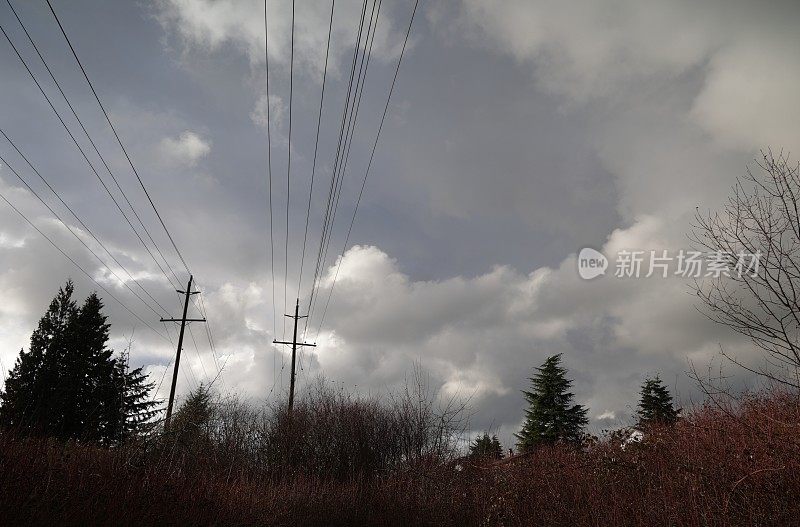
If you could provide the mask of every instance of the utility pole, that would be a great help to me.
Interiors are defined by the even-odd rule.
[[[301,343],[297,342],[298,323],[299,319],[306,318],[308,316],[299,316],[299,297],[296,302],[295,314],[293,315],[286,314],[285,316],[294,319],[294,323],[293,340],[290,342],[273,340],[273,343],[279,344],[292,345],[291,375],[290,380],[290,390],[288,406],[288,411],[290,418],[292,414],[294,398],[295,382],[296,352],[298,346],[305,346],[316,347],[316,344],[306,343]]]
[[[177,292],[185,295],[185,298],[182,317],[179,319],[171,318],[167,319],[161,318],[160,322],[180,322],[180,328],[171,386],[167,410],[164,429],[168,430],[172,413],[178,373],[185,328],[187,322],[205,322],[206,318],[191,319],[187,319],[187,314],[188,306],[191,295],[199,294],[199,291],[191,291],[193,278],[190,274],[190,276],[186,291],[177,290]]]

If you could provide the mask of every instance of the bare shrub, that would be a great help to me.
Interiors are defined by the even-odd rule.
[[[344,479],[317,476],[299,469],[275,477],[274,473],[241,469],[241,460],[222,462],[222,453],[240,454],[224,438],[239,443],[231,428],[211,427],[215,450],[184,458],[170,470],[159,464],[164,451],[151,451],[144,458],[135,444],[110,449],[99,445],[19,437],[0,431],[0,516],[4,524],[125,525],[159,524],[234,525],[605,525],[795,525],[800,514],[800,402],[796,393],[777,390],[755,393],[690,409],[673,427],[651,426],[639,443],[625,444],[613,435],[584,450],[553,445],[494,463],[463,463],[462,471],[455,470],[451,463],[433,463],[370,478],[355,474]],[[245,456],[245,465],[259,458]]]
[[[228,474],[268,474],[273,478],[302,474],[341,480],[356,477],[371,478],[420,464],[447,462],[458,454],[458,440],[465,428],[465,404],[454,399],[441,401],[418,366],[403,389],[385,397],[357,395],[333,388],[321,378],[296,399],[292,416],[288,415],[285,400],[260,406],[232,397],[223,397],[202,387],[190,394],[176,412],[169,431],[152,446],[160,457],[160,462],[174,469],[189,470],[195,462],[213,466]]]

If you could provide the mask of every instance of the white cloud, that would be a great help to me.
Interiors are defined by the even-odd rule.
[[[159,143],[159,148],[162,155],[167,161],[189,167],[195,166],[199,160],[208,155],[211,150],[211,145],[210,141],[204,139],[194,132],[188,130],[183,132],[177,137],[166,137]]]
[[[596,420],[612,420],[616,419],[616,413],[612,411],[607,411],[597,416]]]
[[[756,147],[797,145],[798,107],[792,89],[798,84],[796,3],[769,9],[749,2],[670,2],[618,0],[579,6],[564,1],[464,1],[461,20],[431,11],[432,34],[439,35],[444,23],[457,29],[449,52],[471,68],[472,44],[512,58],[513,66],[498,59],[497,75],[473,81],[483,85],[485,123],[473,136],[453,124],[426,100],[439,71],[423,60],[406,86],[420,87],[406,112],[408,126],[426,122],[439,136],[429,142],[435,147],[472,137],[479,146],[498,109],[527,115],[532,98],[505,98],[522,92],[547,91],[547,103],[562,103],[565,116],[580,115],[575,152],[553,142],[553,157],[586,159],[586,165],[554,163],[536,177],[526,169],[540,160],[524,156],[527,143],[517,140],[529,129],[504,130],[505,122],[493,128],[498,152],[480,153],[491,162],[470,174],[448,166],[423,166],[412,176],[425,181],[400,198],[436,201],[457,221],[502,215],[511,210],[537,228],[546,222],[570,225],[571,232],[593,228],[597,195],[588,190],[579,200],[549,199],[562,190],[553,180],[592,191],[595,174],[612,173],[621,223],[591,244],[609,254],[620,248],[681,249],[694,206],[711,207],[722,199]],[[518,424],[524,403],[520,394],[530,369],[552,353],[564,352],[579,402],[589,405],[597,421],[621,420],[635,400],[643,375],[657,371],[669,382],[686,368],[686,357],[703,360],[716,351],[718,342],[747,355],[750,347],[698,316],[686,283],[676,279],[619,281],[608,276],[589,283],[578,279],[573,255],[550,267],[496,265],[476,275],[423,280],[417,277],[428,269],[404,270],[414,254],[398,251],[399,235],[383,247],[359,246],[347,251],[317,350],[304,353],[301,385],[315,372],[374,393],[402,382],[412,363],[420,359],[446,393],[474,394],[475,426],[503,425],[510,432]],[[269,345],[274,335],[264,216],[265,203],[247,174],[261,174],[262,157],[226,180],[225,195],[208,195],[205,187],[181,184],[159,177],[147,154],[155,149],[184,176],[210,152],[211,141],[190,130],[216,126],[206,114],[179,118],[167,111],[125,107],[122,99],[113,118],[130,138],[129,145],[179,244],[200,276],[212,276],[204,292],[220,356],[227,358],[226,387],[259,398],[270,395],[287,353]],[[7,210],[0,210],[0,288],[4,295],[0,333],[3,363],[8,367],[66,273],[79,273]],[[229,0],[159,0],[158,19],[188,54],[247,57],[244,69],[263,76],[263,3]],[[87,183],[77,190],[79,210],[91,210],[96,223],[127,257],[136,279],[155,282],[156,270],[111,206]],[[304,76],[321,74],[329,3],[298,2],[295,68]],[[270,48],[278,76],[285,75],[288,61],[289,2],[271,3]],[[360,3],[337,3],[333,43],[334,76],[344,65]],[[171,344],[139,331],[134,353],[159,377],[175,352]],[[98,267],[63,233],[42,219],[24,191],[2,187],[95,275]],[[404,26],[393,26],[388,2],[374,52],[380,58],[395,57]],[[115,332],[131,332],[131,317],[108,299]],[[162,282],[152,289],[164,305],[174,309],[174,293]],[[408,218],[397,214],[375,238],[401,229]],[[203,377],[200,360],[192,350],[184,359],[196,377]],[[274,96],[270,104],[277,132],[284,103]],[[84,175],[82,167],[64,172],[67,189]],[[262,125],[267,102],[263,96],[250,117]],[[217,135],[215,152],[241,155]],[[334,275],[326,270],[320,300],[325,300]],[[505,163],[522,166],[516,179],[507,176]],[[204,366],[211,371],[211,354],[199,342]],[[425,34],[422,43],[440,46],[438,36]],[[474,253],[489,250],[477,233]],[[542,206],[532,207],[532,195],[547,195]],[[544,250],[523,238],[512,242],[531,245],[531,254]],[[219,82],[193,72],[192,82]],[[401,150],[403,158],[417,158],[417,150]],[[419,107],[430,114],[430,121],[419,121]],[[422,195],[420,187],[436,189],[435,196]],[[535,80],[532,86],[519,81],[526,73]],[[690,389],[683,378],[677,385],[685,395]],[[25,113],[17,123],[38,122]],[[83,279],[81,294],[95,286]],[[562,247],[550,262],[571,251]],[[374,193],[385,190],[377,178]],[[125,299],[146,313],[127,293]],[[506,261],[499,249],[496,264]],[[24,239],[25,251],[13,247]]]
[[[251,120],[256,124],[266,129],[267,124],[271,122],[271,133],[278,133],[283,126],[286,107],[283,100],[280,96],[271,94],[269,98],[269,107],[267,104],[267,98],[265,92],[258,100],[255,107],[251,113]]]
[[[481,29],[480,39],[487,38],[504,52],[508,52],[521,62],[534,64],[540,81],[549,89],[583,101],[611,95],[621,88],[631,88],[634,82],[654,77],[679,73],[701,62],[710,48],[716,46],[725,22],[710,5],[693,2],[621,1],[598,2],[582,5],[546,0],[533,2],[521,0],[497,1],[464,0],[468,23]]]
[[[777,150],[784,149],[796,153],[800,152],[800,136],[797,125],[800,120],[800,104],[796,104],[796,88],[800,83],[800,65],[795,58],[800,47],[800,38],[796,32],[783,38],[764,36],[743,41],[721,51],[711,60],[704,88],[695,101],[691,115],[696,121],[723,145],[731,148],[756,149],[769,146]]]
[[[175,30],[181,37],[187,49],[197,48],[212,53],[228,43],[246,54],[252,65],[264,65],[264,3],[256,0],[158,0],[158,19],[164,26]],[[315,77],[323,71],[331,5],[327,2],[297,2],[295,16],[295,67],[311,72]],[[361,2],[336,2],[329,68],[335,73],[341,61],[354,43],[361,9]],[[292,3],[271,1],[268,5],[269,23],[269,45],[271,65],[284,66],[289,62],[291,36]],[[403,35],[396,30],[385,6],[379,16],[378,27],[372,52],[380,61],[397,56]]]
[[[514,396],[530,368],[541,363],[550,354],[563,352],[573,374],[582,379],[601,377],[610,384],[575,385],[580,399],[597,403],[592,409],[594,415],[621,410],[635,396],[644,363],[653,360],[674,370],[675,363],[682,364],[687,354],[708,355],[719,336],[710,323],[694,315],[690,321],[681,320],[682,333],[675,334],[673,324],[681,313],[691,309],[692,298],[685,294],[686,282],[674,278],[650,288],[650,296],[640,295],[640,285],[607,277],[591,282],[579,280],[573,257],[556,269],[541,269],[526,276],[504,266],[472,278],[458,277],[437,281],[415,282],[399,270],[397,262],[375,247],[355,246],[345,254],[327,322],[322,332],[318,348],[312,352],[319,370],[334,378],[374,386],[401,382],[409,364],[420,359],[446,391],[472,395],[479,406],[490,396]],[[615,245],[642,242],[635,233],[619,231],[604,249],[611,250]],[[332,279],[333,267],[320,294],[325,298]],[[600,366],[610,361],[616,365],[611,369]]]
[[[736,1],[674,2],[619,0],[581,5],[543,0],[499,2],[463,0],[467,25],[478,30],[477,39],[486,41],[523,63],[532,65],[540,85],[577,103],[610,99],[623,104],[662,85],[677,86],[681,76],[697,70],[704,71],[705,81],[695,99],[671,110],[685,114],[692,107],[691,117],[724,145],[750,150],[769,146],[794,148],[799,146],[794,128],[800,107],[793,103],[792,87],[800,81],[800,65],[794,58],[800,45],[796,24],[800,14],[800,5],[792,2],[774,3],[769,10],[753,3]]]
[[[25,246],[25,238],[14,238],[3,232],[0,232],[0,248],[21,248]]]

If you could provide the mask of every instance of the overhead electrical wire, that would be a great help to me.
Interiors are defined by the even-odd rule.
[[[338,137],[336,152],[326,203],[326,208],[321,228],[320,243],[315,266],[315,270],[311,286],[311,291],[309,297],[309,307],[313,306],[314,297],[318,282],[321,265],[321,257],[325,239],[328,229],[328,224],[330,217],[330,212],[333,202],[334,191],[336,187],[336,179],[339,154],[346,125],[358,55],[366,12],[367,0],[363,0],[360,21],[355,43],[349,79]],[[308,319],[306,319],[306,328],[308,323]]]
[[[276,336],[276,331],[275,286],[274,263],[274,246],[273,223],[272,177],[271,148],[270,111],[269,67],[268,21],[267,0],[264,0],[265,70],[266,98],[266,105],[267,153],[268,194],[269,214],[270,242],[270,263],[272,296],[273,336]]]
[[[175,288],[175,284],[155,256],[92,163],[48,95],[45,91],[26,61],[1,24],[0,30],[8,41],[18,58],[75,145],[97,179],[140,242],[169,283]],[[30,34],[9,0],[7,2],[31,44],[81,128],[130,208],[173,276],[178,280],[169,263],[152,237],[97,147],[54,74],[36,45]],[[32,164],[12,142],[12,145],[34,171],[44,180]],[[107,248],[101,243],[103,247],[116,262],[116,258],[111,255]],[[87,227],[87,231],[100,243],[94,235]],[[93,253],[104,266],[106,265],[97,255]],[[166,309],[156,302],[165,314]],[[129,290],[130,288],[125,281],[120,279]],[[152,297],[149,292],[145,291],[148,296]],[[7,135],[3,134],[6,138],[11,143]],[[130,275],[127,269],[122,268]],[[137,297],[141,299],[138,294],[134,293]],[[155,312],[159,317],[162,314]],[[74,212],[69,208],[74,217]]]
[[[107,269],[120,283],[124,285],[145,305],[158,316],[162,315],[140,296],[105,262],[102,259],[96,252],[89,247],[84,240],[73,231],[61,217],[28,183],[7,161],[1,154],[0,156],[0,162],[12,172],[25,186],[53,215],[65,228],[69,232],[99,261],[101,265]]]
[[[105,108],[76,51],[50,1],[51,0],[45,0],[53,16],[79,67],[106,119],[132,170],[173,247],[188,274],[192,274],[186,261],[177,246],[172,235],[166,225],[152,198],[140,176],[133,162]]]
[[[123,196],[128,205],[144,231],[158,253],[175,279],[179,281],[174,271],[168,261],[148,230],[138,213],[118,181],[105,159],[102,155],[95,143],[60,84],[47,63],[47,62],[13,6],[9,0],[7,0],[7,3],[14,14],[17,20],[35,51],[57,88],[75,118],[104,166],[114,182],[117,188]],[[119,211],[123,216],[141,243],[169,283],[174,287],[176,287],[169,276],[153,253],[144,241],[139,233],[125,213],[122,208],[108,188],[76,139],[38,81],[29,66],[4,29],[0,25],[0,29],[14,50],[18,58],[28,72],[31,77],[50,106],[87,163],[110,197]],[[95,96],[104,112],[109,123],[113,128],[106,112],[87,76],[85,71],[82,66],[76,54],[75,57],[81,67],[86,78],[90,85]],[[120,264],[116,259],[87,227],[87,230],[101,245],[118,264]],[[164,312],[166,312],[165,308],[159,304],[155,300],[136,280],[133,281],[149,296],[155,301]],[[15,147],[15,148],[31,167],[33,168],[28,159]],[[213,350],[213,342],[209,340],[210,346],[212,350],[212,354],[217,357]],[[125,268],[121,266],[129,276],[131,275]],[[57,23],[58,21],[63,33],[64,31],[56,16]],[[73,211],[69,209],[73,216],[75,215]],[[57,196],[62,203],[60,196]],[[64,33],[65,38],[69,41]],[[129,285],[125,284],[129,289]],[[82,223],[76,216],[80,223]]]
[[[16,55],[43,96],[51,109],[77,148],[93,173],[101,185],[142,245],[156,264],[169,283],[172,283],[171,279],[143,239],[103,179],[90,160],[65,121],[54,105],[52,101],[45,91],[21,54],[0,23],[0,30],[13,49]]]
[[[3,194],[0,191],[0,198],[7,204],[32,227],[41,235],[56,249],[96,285],[128,312],[135,318],[149,328],[157,335],[166,340],[170,340],[149,324],[99,282],[71,257],[37,226]]]
[[[290,194],[290,176],[291,172],[292,136],[293,93],[294,46],[295,24],[295,0],[292,0],[291,34],[290,67],[289,106],[288,141],[287,154],[288,158],[287,163],[287,183],[286,206],[286,225],[285,248],[284,283],[284,312],[286,311],[287,299],[288,258],[289,222]],[[283,332],[285,337],[286,320],[284,317]]]
[[[273,191],[271,144],[271,120],[270,115],[271,109],[269,77],[269,42],[268,19],[268,11],[267,0],[264,0],[264,31],[265,53],[266,124],[267,134],[267,164],[268,186],[269,222],[270,236],[270,262],[271,284],[272,313],[273,325],[273,338],[277,337],[276,307],[275,296],[274,230],[273,199],[272,191]],[[273,347],[273,389],[276,381],[276,364],[277,352]],[[281,353],[281,359],[283,365],[284,357]]]
[[[349,125],[351,117],[350,106],[353,90],[353,81],[355,77],[356,65],[358,62],[358,53],[361,46],[361,37],[363,30],[363,23],[365,19],[367,0],[365,0],[362,6],[361,20],[354,47],[354,53],[342,117],[334,160],[333,167],[326,205],[326,209],[322,227],[322,232],[320,240],[320,248],[324,247],[324,244],[329,231],[332,208],[335,201],[335,197],[338,186],[339,169],[338,170],[343,141],[347,142],[347,134],[344,132],[349,131]],[[315,271],[315,282],[320,269],[322,253],[321,248],[318,253]]]
[[[6,0],[7,3],[26,36],[55,85],[83,132],[95,152],[127,204],[147,237],[153,245],[156,251],[164,262],[174,278],[179,281],[171,266],[158,245],[155,241],[111,169],[92,138],[67,95],[62,88],[60,83],[52,71],[36,43],[28,31],[25,25],[14,8],[10,0]]]
[[[358,120],[358,114],[364,90],[367,73],[371,56],[372,47],[377,29],[377,22],[382,2],[378,0],[373,2],[374,24],[372,15],[365,40],[365,49],[361,59],[353,104],[348,125],[348,132],[345,139],[344,153],[338,164],[339,174],[337,188],[335,194],[335,200],[332,210],[329,230],[321,260],[321,271],[327,259],[328,250],[332,237],[333,228],[340,199],[348,162]],[[309,317],[313,315],[315,305],[312,305]],[[377,10],[374,9],[377,3]]]
[[[415,1],[408,27],[395,70],[380,122],[372,148],[370,156],[348,230],[342,251],[343,256],[352,231],[358,209],[370,171],[381,134],[390,103],[393,94],[404,55],[417,9],[419,0]],[[340,258],[337,267],[326,302],[315,339],[319,336],[333,291],[336,283],[343,258]]]
[[[335,0],[332,0],[331,5],[329,25],[322,82],[314,150],[308,200],[303,242],[300,263],[300,267],[297,290],[299,295],[301,290],[303,271],[304,267],[305,253],[312,199],[314,184],[320,132],[323,111],[325,90],[328,66],[332,29],[335,5]]]
[[[354,138],[382,2],[373,0],[366,31],[365,27],[368,0],[364,0],[353,55],[350,73],[321,229],[314,274],[308,299],[309,309],[305,333],[317,304],[323,271],[325,267]],[[344,242],[344,246],[330,285],[317,332],[317,338],[322,329],[347,246],[375,155],[419,3],[416,0],[364,175]],[[45,0],[116,140],[186,272],[191,274],[189,267],[143,181],[76,51],[50,1]],[[295,0],[292,0],[287,166],[286,223],[284,250],[284,311],[288,300],[288,258],[290,227],[294,69],[295,41]],[[96,153],[143,230],[174,278],[180,281],[113,173],[10,2],[6,0],[45,67]],[[332,0],[319,106],[304,233],[298,275],[298,296],[302,287],[306,249],[318,154],[335,4]],[[0,29],[87,163],[124,218],[171,285],[175,285],[103,180],[1,24]],[[267,128],[267,163],[270,227],[270,249],[273,313],[273,333],[276,333],[274,250],[274,232],[272,191],[268,24],[267,0],[264,4]],[[90,230],[17,148],[11,144],[88,233],[132,280],[162,311],[167,312],[117,260],[110,251]],[[20,179],[81,243],[138,298],[155,313],[160,314],[111,269],[55,212],[17,173]],[[95,280],[4,196],[0,195],[8,204],[86,275]],[[210,324],[206,324],[206,333],[216,369],[221,373]],[[163,338],[170,340],[143,320],[98,283],[100,287],[138,319]],[[190,327],[190,334],[204,374],[208,376]],[[207,314],[202,296],[194,304],[203,316]],[[286,324],[284,318],[283,331],[285,336]],[[300,369],[304,371],[301,356]]]
[[[373,0],[366,32],[362,47],[360,33],[357,39],[354,51],[354,56],[359,64],[355,87],[352,92],[352,97],[348,94],[344,111],[347,115],[343,141],[338,144],[334,164],[332,181],[333,193],[329,195],[325,226],[321,240],[321,257],[318,253],[318,267],[315,273],[318,277],[318,272],[322,269],[327,258],[327,252],[332,234],[346,170],[346,166],[355,133],[357,120],[372,48],[377,28],[381,5],[381,0]],[[309,314],[304,323],[303,336],[304,341],[309,322],[314,312],[316,298],[312,288],[312,297],[309,301]],[[305,350],[301,347],[298,358],[301,375],[306,374],[303,364]],[[359,60],[357,51],[363,47]],[[319,282],[315,280],[314,286],[319,287]],[[364,28],[362,19],[361,28]],[[364,10],[367,4],[365,0]]]
[[[193,274],[190,269],[186,260],[177,245],[173,236],[167,227],[161,214],[156,206],[154,201],[150,193],[147,189],[133,161],[97,92],[62,23],[49,0],[45,0],[74,58],[80,69],[83,76],[86,81],[112,132],[147,199],[169,240],[178,257],[189,275]],[[213,340],[211,336],[210,323],[206,317],[207,321],[206,323],[209,339],[209,344],[215,356]],[[165,260],[168,266],[170,264]]]
[[[195,351],[201,366],[203,373],[207,380],[211,379],[210,378],[207,373],[202,358],[201,354],[199,352],[196,341],[191,328],[191,324],[187,323],[187,329],[189,330],[190,336],[194,346]]]
[[[364,47],[359,62],[358,70],[347,122],[346,130],[343,143],[337,151],[337,155],[334,165],[334,174],[336,182],[334,186],[333,201],[328,222],[327,236],[323,236],[324,244],[320,260],[320,271],[324,269],[324,265],[327,260],[327,254],[335,223],[336,213],[338,208],[351,147],[354,139],[360,106],[364,90],[367,73],[382,3],[380,0],[373,1],[366,33],[362,47],[359,43],[356,48]],[[305,321],[303,331],[303,339],[305,339],[307,328],[315,309],[317,297],[315,296],[310,302],[309,314]],[[302,348],[299,358],[301,373],[306,374],[303,365],[304,352]],[[315,285],[319,288],[319,281]]]
[[[58,192],[31,162],[28,158],[17,146],[1,127],[0,133],[25,162],[28,166],[50,190],[81,226],[104,250],[108,255],[149,298],[161,309],[160,313],[131,289],[131,292],[153,311],[157,316],[161,316],[167,313],[167,311],[132,275],[118,260],[108,248],[94,233],[64,200]],[[0,159],[47,208],[67,227],[66,223],[61,219],[30,186],[4,159],[0,155]],[[98,257],[96,258],[112,273],[117,276],[111,268]],[[130,288],[125,281],[118,277],[121,283],[126,284],[126,287]]]

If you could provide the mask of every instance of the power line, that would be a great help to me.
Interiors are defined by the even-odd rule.
[[[335,193],[338,186],[338,170],[343,138],[345,138],[345,130],[349,129],[350,102],[358,57],[367,5],[367,0],[364,0],[361,10],[361,19],[358,32],[355,43],[353,47],[353,62],[351,66],[344,108],[342,112],[342,121],[339,130],[339,137],[336,147],[336,152],[334,159],[333,170],[331,174],[331,183],[328,189],[328,194],[322,226],[322,232],[320,236],[320,248],[317,254],[317,260],[314,272],[314,281],[309,301],[310,305],[313,301],[315,292],[314,290],[321,267],[322,263],[322,253],[328,231],[331,226],[330,222],[331,218],[331,209],[333,205]]]
[[[268,183],[269,218],[270,238],[270,261],[271,283],[272,309],[273,327],[273,339],[277,336],[275,293],[274,252],[273,217],[272,182],[271,151],[271,142],[269,72],[268,18],[267,4],[267,0],[264,0],[264,25],[265,47],[265,73],[266,95],[266,104],[267,120],[266,124],[267,132],[267,161]],[[273,389],[276,381],[276,356],[277,352],[273,347]]]
[[[95,168],[46,93],[27,63],[2,26],[0,26],[2,32],[41,93],[97,178],[141,243],[169,283],[174,286],[169,276],[142,238]],[[176,280],[178,279],[167,260],[149,232],[103,157],[87,130],[34,41],[9,1],[7,0],[8,4],[33,47],[81,128],[137,219]],[[4,136],[31,168],[45,183],[76,219],[110,256],[129,276],[165,313],[166,309],[132,277],[131,273],[120,263],[41,175],[28,159],[3,131]],[[148,304],[123,280],[109,267],[78,236],[78,239],[117,279],[158,316],[162,316]],[[29,188],[68,229],[72,232],[55,212],[29,187]]]
[[[339,260],[337,267],[323,312],[315,340],[319,336],[336,281],[343,258],[355,220],[358,209],[372,164],[391,99],[396,83],[402,61],[411,30],[419,1],[420,0],[416,0],[398,61],[380,122],[362,183],[342,250],[342,256]]]
[[[353,106],[351,110],[345,142],[343,160],[340,158],[338,166],[339,172],[337,187],[335,194],[335,201],[332,211],[329,230],[321,260],[322,270],[326,261],[340,198],[347,166],[355,132],[355,128],[358,121],[358,114],[363,94],[374,39],[377,29],[377,23],[382,1],[374,1],[365,39],[365,50],[362,54],[356,86],[356,94],[353,99]],[[312,314],[315,306],[311,305]],[[377,3],[377,12],[375,9]]]
[[[45,184],[48,188],[66,208],[84,229],[105,251],[111,258],[128,276],[163,312],[159,313],[126,284],[100,257],[85,244],[81,238],[76,235],[76,237],[98,260],[105,267],[138,298],[150,309],[158,316],[167,311],[132,275],[118,260],[111,252],[108,248],[93,232],[85,223],[63,199],[60,195],[41,174],[39,171],[9,137],[1,127],[0,132],[32,170]],[[9,163],[0,155],[0,159],[44,206],[71,232],[73,232],[61,218]]]
[[[109,296],[138,320],[163,339],[168,340],[165,336],[154,328],[114,295],[104,286],[93,277],[81,266],[40,229],[23,213],[15,206],[11,202],[7,197],[0,192],[0,198],[4,201],[20,216],[66,258],[85,275]]]
[[[290,195],[291,152],[292,124],[293,94],[293,74],[294,52],[295,14],[295,1],[292,0],[291,39],[290,64],[289,110],[288,145],[287,153],[288,157],[287,166],[287,183],[286,206],[286,225],[285,248],[284,283],[284,311],[286,310],[287,294],[288,262],[289,219]],[[284,318],[283,332],[285,336],[285,320]]]
[[[199,350],[190,325],[188,328],[195,352],[199,360],[203,373],[207,380],[211,379],[208,375],[203,362],[202,357]]]
[[[320,246],[318,251],[309,299],[309,306],[312,306],[317,286],[317,282],[320,271],[322,253],[325,239],[328,228],[335,187],[338,162],[343,137],[346,126],[348,112],[356,68],[358,53],[366,12],[367,0],[363,0],[359,26],[354,47],[353,56],[344,107],[340,126],[333,171],[331,175],[331,182],[328,191],[325,214],[323,219],[321,236],[320,237]],[[308,319],[306,319],[306,324],[304,327],[304,332],[307,327]]]
[[[327,237],[323,235],[321,242],[321,255],[318,255],[319,271],[323,271],[327,256],[340,199],[350,153],[354,138],[360,106],[366,83],[366,77],[370,61],[372,48],[377,30],[377,25],[382,4],[381,0],[374,0],[372,6],[369,22],[364,40],[364,49],[361,55],[353,98],[347,122],[347,127],[342,148],[337,150],[337,157],[334,167],[334,176],[338,170],[333,196],[334,201],[329,219]],[[318,298],[312,289],[312,297],[309,310],[309,317],[305,322],[303,333],[304,338],[316,306]],[[321,283],[315,281],[317,291]]]
[[[115,271],[102,260],[99,255],[90,248],[83,239],[74,232],[63,220],[58,213],[47,204],[44,200],[10,164],[0,154],[0,160],[25,186],[56,218],[100,263],[104,267],[121,283],[127,287],[139,300],[158,316],[161,314],[149,304],[140,296],[121,278],[117,275]]]
[[[53,112],[79,151],[93,173],[116,207],[133,231],[137,238],[167,279],[168,282],[172,283],[169,277],[139,233],[92,163],[68,126],[45,91],[21,54],[0,23],[0,30],[8,41],[15,53]]]
[[[205,327],[210,350],[215,363],[215,366],[217,370],[217,375],[221,376],[225,365],[219,366],[219,358],[216,351],[216,347],[210,321],[204,300],[204,295],[202,292],[199,296],[199,305],[193,301],[194,305],[206,320]],[[221,378],[223,385],[225,384],[224,377]],[[198,287],[202,287],[198,280],[197,282]]]
[[[179,280],[173,269],[144,223],[92,138],[76,111],[23,22],[9,0],[6,0],[9,6],[54,83],[104,166],[152,244],[175,279]],[[1,30],[18,57],[62,125],[101,184],[137,237],[169,283],[174,284],[155,256],[144,241],[95,168],[44,90],[5,30],[0,26]],[[90,88],[136,176],[178,255],[188,273],[188,267],[182,255],[175,244],[173,237],[166,227],[161,216],[148,192],[119,136],[88,75],[51,4],[48,2],[49,7],[81,70]],[[56,193],[59,199],[85,228],[127,274],[133,279],[130,274],[95,236]],[[167,311],[134,279],[133,281],[165,312]],[[213,342],[208,329],[210,347],[215,358]],[[12,145],[31,167],[36,171],[25,156],[12,144]],[[117,277],[126,287],[130,288],[127,283]],[[135,292],[131,290],[137,297],[141,299]]]
[[[307,210],[301,257],[297,291],[299,296],[301,290],[306,244],[314,182],[320,131],[324,100],[328,63],[332,30],[332,26],[335,6],[335,0],[332,0],[331,5],[329,27],[326,49],[325,62],[323,73],[321,92],[313,158]]]
[[[50,0],[46,0],[47,4],[57,23],[61,32],[65,39],[79,67],[106,119],[131,168],[170,241],[175,251],[185,268],[187,273],[191,274],[187,263],[177,246],[154,202],[133,163],[131,158],[109,116],[95,89],[60,20],[52,6]]]
[[[274,254],[273,217],[272,190],[271,147],[270,116],[269,75],[269,57],[268,34],[267,0],[264,0],[264,16],[265,38],[265,71],[267,124],[266,122],[267,134],[267,154],[269,210],[270,242],[270,264],[272,288],[273,335],[276,335],[275,292]]]
[[[84,77],[91,90],[92,93],[112,131],[114,136],[143,191],[176,253],[188,274],[192,274],[186,261],[179,249],[172,235],[166,225],[131,158],[125,146],[97,92],[88,74],[50,1],[46,0],[48,6]],[[213,350],[213,342],[209,331],[209,342]]]
[[[126,202],[148,238],[176,280],[178,279],[168,261],[150,233],[122,187],[95,143],[62,87],[21,19],[14,8],[10,0],[6,0],[7,3],[39,58],[79,125],[87,139],[91,145]]]

